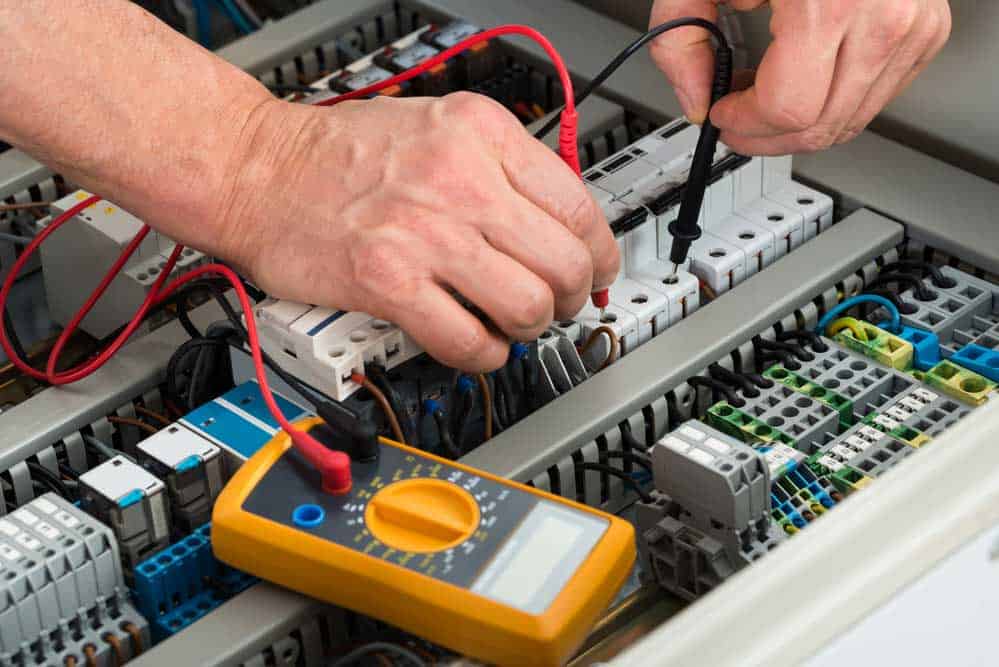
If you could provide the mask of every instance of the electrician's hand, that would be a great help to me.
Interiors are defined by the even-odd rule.
[[[749,88],[727,96],[712,109],[711,119],[722,131],[722,141],[743,154],[782,154],[821,150],[856,137],[892,99],[899,95],[940,51],[950,34],[951,19],[947,0],[770,0],[772,41]],[[652,56],[674,87],[687,117],[698,123],[703,121],[708,106],[713,69],[713,49],[706,33],[700,28],[682,28],[667,33],[652,44]],[[654,25],[683,16],[696,16],[716,21],[718,0],[655,0],[650,23]],[[736,10],[749,10],[767,4],[766,0],[730,0]]]
[[[530,136],[511,113],[485,97],[460,92],[443,98],[378,99],[340,104],[330,110],[275,102],[257,111],[247,140],[232,163],[243,166],[223,206],[226,254],[273,296],[367,313],[400,325],[440,362],[469,371],[492,370],[506,362],[510,339],[525,341],[536,338],[553,319],[575,316],[593,289],[610,285],[619,267],[618,249],[606,220],[578,177],[553,152]],[[500,330],[488,328],[455,299],[455,292],[480,308]]]

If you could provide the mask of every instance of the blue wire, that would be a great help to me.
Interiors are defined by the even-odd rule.
[[[242,34],[249,34],[255,31],[253,27],[234,3],[232,0],[216,0],[217,3],[235,25]]]
[[[889,300],[880,296],[863,294],[845,300],[827,313],[820,319],[816,329],[817,334],[823,335],[830,324],[842,314],[857,305],[864,303],[875,303],[887,309],[891,316],[890,326],[884,328],[893,333],[901,332],[901,316],[897,307]]]
[[[210,13],[205,4],[206,0],[192,0],[192,8],[195,15],[197,35],[198,42],[204,47],[208,49],[212,49],[211,31],[211,20]]]

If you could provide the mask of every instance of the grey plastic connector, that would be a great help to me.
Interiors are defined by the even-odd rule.
[[[942,273],[956,283],[953,287],[938,287],[927,277],[923,281],[929,291],[933,292],[934,298],[927,301],[918,300],[911,289],[901,295],[903,300],[918,307],[917,312],[902,315],[903,324],[935,333],[940,339],[942,347],[951,352],[957,351],[962,346],[955,343],[955,332],[974,329],[980,318],[990,318],[997,312],[999,287],[952,267],[946,266],[941,268]]]
[[[132,567],[154,551],[164,547],[169,543],[169,507],[165,484],[137,464],[119,456],[105,462],[80,476],[79,480],[82,505],[89,512],[111,526],[117,538],[126,564]]]
[[[55,494],[46,493],[0,520],[0,664],[63,664],[67,656],[73,655],[81,665],[85,663],[84,646],[93,644],[97,665],[113,665],[112,646],[103,639],[110,632],[118,639],[126,659],[137,652],[124,628],[130,623],[138,630],[145,646],[149,645],[148,623],[128,602],[117,544],[110,528]]]
[[[696,598],[777,545],[782,538],[771,522],[770,473],[765,460],[750,447],[700,422],[690,420],[652,447],[655,487],[653,503],[639,503],[636,513],[639,537],[639,550],[647,571],[664,587],[687,599]]]

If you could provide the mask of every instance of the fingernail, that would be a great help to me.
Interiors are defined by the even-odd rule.
[[[694,103],[693,99],[685,89],[677,87],[675,91],[685,115],[690,122],[699,125],[703,123],[705,118],[706,112],[698,105]]]

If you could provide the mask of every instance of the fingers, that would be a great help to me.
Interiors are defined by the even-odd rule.
[[[620,267],[619,250],[607,220],[579,178],[548,148],[525,132],[515,132],[504,148],[501,158],[503,168],[510,185],[531,205],[528,209],[521,208],[523,219],[514,218],[521,229],[511,229],[500,220],[487,228],[490,241],[507,253],[522,259],[551,285],[560,301],[571,298],[582,290],[605,288],[614,282]],[[572,240],[577,238],[589,252],[589,263],[578,253],[579,245]],[[554,219],[568,234],[541,222],[545,219]]]
[[[950,15],[946,0],[908,0],[890,3],[827,3],[816,0],[774,0],[773,43],[766,53],[751,87],[722,99],[712,110],[712,119],[722,130],[722,140],[740,153],[770,155],[822,150],[857,136],[889,102],[905,88],[945,44],[950,28]]]
[[[714,49],[710,36],[704,29],[695,27],[672,29],[651,43],[650,53],[655,63],[666,75],[676,94],[685,116],[696,124],[702,123],[707,115],[714,72]],[[701,18],[713,22],[718,22],[718,5],[721,0],[657,0],[651,10],[650,29],[672,20],[690,17]],[[736,10],[752,10],[766,4],[766,0],[734,0],[729,3]]]
[[[513,340],[529,341],[538,337],[552,321],[554,310],[554,296],[548,284],[517,261],[493,248],[482,238],[473,257],[442,262],[435,275],[438,279],[478,306],[500,330]]]
[[[899,48],[891,65],[882,73],[837,139],[838,144],[849,141],[862,132],[891,101],[902,93],[941,51],[949,38],[952,26],[950,8],[946,1],[938,2],[934,1],[928,9],[926,17],[911,34],[906,44]]]
[[[404,307],[390,309],[385,316],[409,333],[426,352],[445,365],[468,372],[481,372],[494,370],[506,363],[509,353],[509,342],[498,334],[487,329],[483,322],[461,305],[441,287],[431,281],[424,281],[414,288],[412,296]]]

